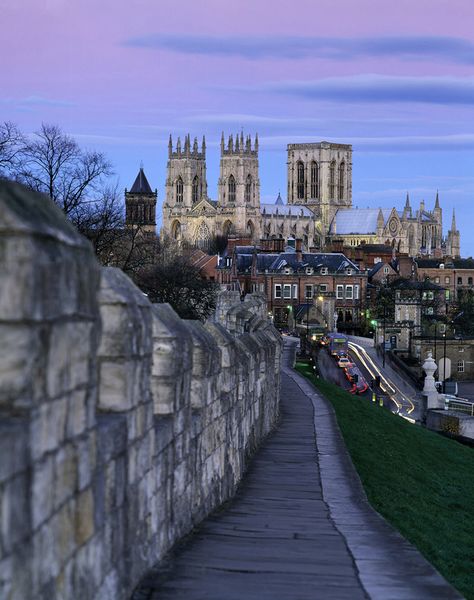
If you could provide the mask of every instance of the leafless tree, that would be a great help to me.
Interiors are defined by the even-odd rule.
[[[101,189],[106,178],[112,174],[112,168],[105,155],[99,152],[82,150],[74,139],[63,132],[58,126],[43,123],[32,139],[26,141],[21,151],[21,163],[16,171],[17,178],[30,188],[46,194],[63,209],[65,213],[77,222],[79,217],[73,213],[84,214],[84,205],[95,201],[97,192]]]
[[[17,166],[20,153],[24,144],[24,138],[17,126],[10,122],[5,122],[0,125],[0,176],[11,176]]]

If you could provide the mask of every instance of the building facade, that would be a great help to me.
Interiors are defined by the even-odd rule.
[[[460,256],[460,237],[454,219],[447,237],[443,238],[443,218],[438,194],[430,211],[421,200],[418,210],[412,209],[408,195],[403,208],[357,208],[352,206],[352,145],[327,142],[291,144],[287,147],[288,188],[286,204],[279,193],[275,203],[260,203],[259,150],[258,135],[253,139],[240,133],[225,140],[222,134],[220,149],[220,166],[216,201],[209,198],[206,174],[206,149],[204,137],[200,149],[196,138],[192,144],[188,134],[182,147],[179,137],[175,148],[170,135],[168,151],[166,193],[163,205],[163,233],[181,242],[186,242],[206,250],[214,236],[248,236],[255,244],[261,239],[302,239],[305,250],[321,251],[336,243],[353,248],[363,244],[387,245],[410,256],[442,257],[446,255],[456,257]]]

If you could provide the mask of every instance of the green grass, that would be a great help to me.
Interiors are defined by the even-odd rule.
[[[310,379],[315,386],[333,405],[344,440],[361,479],[371,505],[410,541],[443,575],[455,587],[470,600],[474,599],[474,449],[410,423],[365,399],[353,396],[334,385],[314,377],[308,365],[301,363],[296,367],[299,372]]]

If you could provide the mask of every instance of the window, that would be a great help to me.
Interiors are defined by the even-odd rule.
[[[259,291],[262,293],[264,293],[265,289],[265,287],[264,283],[260,283],[259,286]]]
[[[229,202],[235,202],[236,198],[236,187],[235,178],[231,174],[228,181],[228,190]]]
[[[450,290],[445,290],[445,298],[448,302],[450,299]]]
[[[446,276],[445,279],[445,284],[449,284],[450,282],[450,276]]]
[[[435,278],[435,283],[439,284],[440,282],[440,277],[438,276],[436,277]]]
[[[291,284],[284,284],[283,289],[283,298],[286,299],[291,299],[291,294],[292,288]]]
[[[387,266],[385,266],[383,270],[384,273],[387,274],[389,273],[389,267]]]
[[[342,285],[337,285],[336,288],[336,298],[339,299],[343,299],[344,295],[344,286]]]
[[[354,288],[354,299],[358,300],[359,298],[359,285],[355,285]]]
[[[330,165],[329,172],[329,195],[330,199],[334,199],[335,195],[335,176],[336,164],[334,160]]]
[[[350,310],[346,310],[345,313],[345,321],[347,322],[351,322],[352,320],[352,311]]]
[[[308,299],[312,299],[313,297],[313,286],[311,285],[305,285],[305,298]]]
[[[198,202],[199,198],[199,180],[197,176],[195,176],[193,180],[192,189],[192,200],[193,204]]]
[[[183,182],[181,178],[182,177],[179,177],[176,183],[176,202],[178,203],[182,203],[183,201]]]
[[[424,291],[422,295],[422,299],[425,300],[433,300],[434,296],[433,292],[431,291]]]
[[[306,267],[306,270],[305,271],[307,275],[312,275],[313,273],[313,268],[311,267]]]
[[[319,291],[322,292],[327,292],[328,287],[327,284],[320,284],[319,287]]]
[[[286,267],[284,270],[284,274],[288,275],[292,273],[292,269],[290,267]]]
[[[464,373],[464,360],[461,360],[457,361],[457,372],[460,373]]]
[[[468,285],[473,285],[473,277],[468,277]]]
[[[298,160],[297,165],[297,198],[300,199],[304,199],[305,177],[304,170],[304,166],[302,162]]]
[[[281,284],[275,284],[274,289],[274,298],[277,299],[281,299],[282,297],[282,288]]]
[[[245,199],[246,203],[251,201],[252,189],[252,178],[250,174],[247,177],[245,191]]]
[[[458,285],[462,285],[462,277],[458,277],[457,279],[457,283]]]
[[[345,169],[345,164],[346,163],[342,162],[339,167],[338,191],[338,196],[339,200],[343,200],[344,199]]]
[[[311,166],[311,198],[318,198],[319,176],[319,171],[318,164],[314,161],[312,161]]]
[[[353,286],[351,285],[346,285],[345,292],[345,298],[348,299],[353,299]]]
[[[293,284],[293,297],[294,299],[298,299],[298,286],[297,284]]]
[[[328,273],[328,268],[326,267],[322,267],[320,272],[322,276],[323,275],[327,275]]]
[[[434,314],[434,310],[433,307],[427,307],[424,312],[427,315],[432,315]]]

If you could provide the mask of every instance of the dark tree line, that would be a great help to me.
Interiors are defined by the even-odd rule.
[[[114,173],[111,163],[103,153],[92,150],[84,150],[73,138],[62,131],[58,126],[43,123],[40,129],[31,136],[25,136],[14,123],[4,122],[0,127],[0,177],[15,180],[35,191],[45,194],[61,208],[79,231],[91,241],[98,259],[103,265],[119,267],[131,277],[149,297],[152,302],[169,302],[182,318],[205,319],[215,306],[216,287],[212,282],[204,281],[197,270],[172,242],[160,240],[156,235],[145,232],[140,225],[125,226],[124,204],[117,183],[112,180]],[[214,243],[216,249],[222,248],[224,240],[216,239]]]

